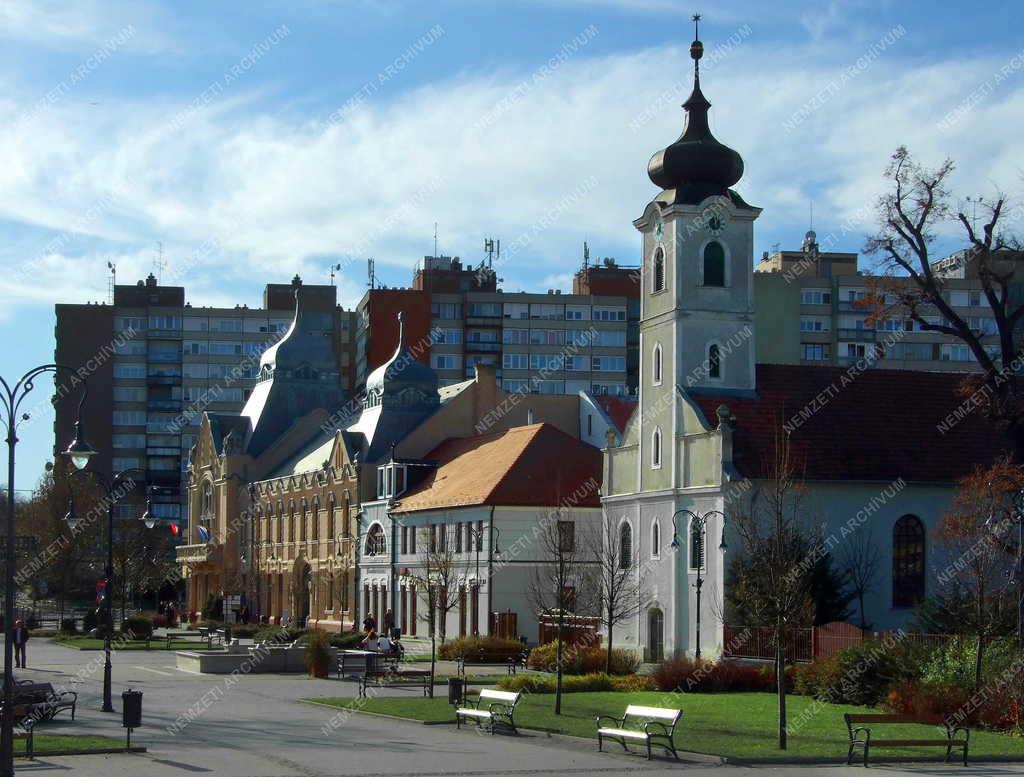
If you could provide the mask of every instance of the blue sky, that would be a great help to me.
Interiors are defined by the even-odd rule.
[[[53,303],[105,299],[108,261],[117,263],[119,282],[133,282],[151,271],[159,240],[167,260],[163,282],[185,285],[192,304],[257,304],[263,283],[301,274],[308,282],[327,282],[330,263],[343,263],[339,287],[343,303],[355,304],[365,287],[365,258],[373,255],[384,284],[408,286],[416,259],[432,251],[435,221],[441,251],[478,262],[486,235],[502,239],[505,289],[568,288],[586,238],[592,254],[637,264],[638,239],[631,223],[655,191],[645,175],[649,155],[678,136],[691,79],[692,12],[704,13],[702,82],[718,138],[741,151],[747,171],[736,189],[764,211],[756,226],[756,252],[799,245],[814,201],[814,227],[833,250],[858,250],[871,226],[871,205],[885,184],[880,174],[895,146],[904,142],[927,163],[956,158],[955,195],[1019,193],[1023,184],[1024,53],[1019,2],[990,2],[983,11],[935,2],[728,2],[712,6],[663,0],[507,0],[503,2],[360,2],[355,0],[229,3],[0,0],[0,284],[5,378],[53,357]],[[48,454],[52,420],[40,395],[34,420],[23,429],[18,486],[32,487]],[[952,233],[940,236],[943,248],[957,246]]]

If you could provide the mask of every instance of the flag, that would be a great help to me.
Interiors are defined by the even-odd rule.
[[[210,543],[210,534],[206,527],[200,525],[197,529],[200,538],[203,542]]]
[[[170,531],[173,536],[178,536],[180,533],[180,528],[179,524],[175,522],[171,522],[170,527]]]

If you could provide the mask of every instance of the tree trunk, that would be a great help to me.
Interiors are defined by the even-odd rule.
[[[785,669],[785,649],[783,629],[780,622],[776,629],[776,675],[778,702],[778,746],[780,750],[787,750],[787,729]]]
[[[563,672],[562,661],[563,654],[564,624],[564,610],[560,608],[558,617],[557,632],[556,655],[556,676],[555,699],[555,707],[554,712],[557,716],[561,714],[561,703]]]
[[[982,670],[984,653],[986,645],[985,637],[984,633],[979,633],[977,640],[977,645],[974,676],[974,687],[976,690],[981,688],[982,678]]]
[[[858,590],[858,597],[860,613],[861,626],[862,630],[867,628],[866,616],[864,606],[864,591],[862,586]]]
[[[613,623],[612,624],[613,619],[611,614],[609,614],[608,633],[607,637],[608,641],[606,657],[605,674],[611,675],[612,653]]]

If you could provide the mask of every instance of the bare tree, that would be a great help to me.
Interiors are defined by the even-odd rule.
[[[1024,408],[1018,367],[1022,354],[1022,340],[1013,336],[1024,315],[1024,301],[1014,289],[1015,270],[1020,261],[1021,244],[1016,237],[1003,233],[1001,222],[1008,201],[1003,194],[979,203],[983,218],[978,230],[973,215],[952,211],[947,180],[955,166],[948,158],[938,168],[928,169],[916,162],[904,146],[897,149],[884,175],[892,181],[892,190],[880,198],[878,205],[879,231],[867,241],[865,252],[878,257],[882,280],[866,302],[875,318],[894,316],[910,318],[922,330],[944,333],[965,344],[981,367],[981,377],[969,380],[965,388],[984,400],[990,417],[1001,427],[1011,441],[1019,459],[1024,458]],[[965,262],[981,283],[985,302],[992,312],[994,332],[972,327],[946,296],[947,280],[933,265],[931,247],[938,229],[952,222],[961,226],[967,246]],[[999,343],[990,350],[985,337],[994,337]]]
[[[614,517],[604,513],[600,531],[587,534],[588,556],[596,561],[588,568],[586,578],[588,588],[597,601],[600,622],[605,627],[607,635],[607,647],[605,663],[606,674],[611,672],[614,627],[634,617],[646,607],[647,599],[643,596],[638,573],[639,554],[635,549],[638,545],[633,541],[631,528],[627,528],[628,539],[622,536],[622,530]]]
[[[732,565],[732,605],[746,626],[764,626],[770,629],[775,648],[775,665],[778,700],[778,747],[787,749],[786,691],[785,674],[788,647],[794,627],[812,624],[814,609],[811,580],[817,558],[812,549],[821,548],[820,534],[806,501],[807,489],[798,478],[788,435],[779,427],[773,449],[761,466],[765,474],[764,483],[752,496],[748,509],[738,507],[731,520],[732,531],[739,540],[740,550]]]
[[[880,564],[880,554],[871,529],[864,528],[860,530],[844,544],[839,560],[839,566],[844,571],[851,593],[857,598],[862,630],[869,628],[865,610],[865,597],[874,590],[877,583],[877,574]]]
[[[425,529],[412,528],[420,533],[419,547],[424,548],[417,554],[417,563],[407,576],[408,581],[417,587],[417,595],[426,605],[428,625],[431,638],[431,673],[430,696],[433,697],[433,681],[436,665],[436,641],[439,630],[442,645],[445,641],[447,616],[459,601],[463,576],[460,572],[447,524],[438,524]]]
[[[593,592],[583,590],[587,574],[587,542],[577,537],[577,522],[569,519],[562,520],[563,513],[556,509],[543,521],[537,538],[538,542],[539,559],[532,571],[527,593],[529,601],[541,615],[554,616],[556,620],[556,657],[555,714],[561,714],[561,704],[563,673],[563,659],[567,616],[587,608],[585,597]]]

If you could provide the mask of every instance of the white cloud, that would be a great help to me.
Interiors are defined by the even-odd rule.
[[[0,0],[0,38],[29,42],[49,48],[84,50],[100,48],[109,45],[112,40],[123,40],[123,46],[129,50],[151,53],[175,48],[169,31],[173,26],[172,20],[156,5],[148,0],[112,3],[105,0],[77,0],[70,2],[63,0]]]
[[[216,290],[230,302],[232,279],[289,277],[297,269],[326,281],[324,255],[353,257],[343,291],[348,303],[359,296],[367,255],[410,276],[414,261],[430,250],[434,221],[440,222],[441,248],[477,261],[484,235],[502,238],[502,274],[508,288],[537,288],[538,277],[563,277],[575,269],[584,236],[600,256],[637,245],[631,222],[654,192],[645,172],[649,155],[678,136],[689,77],[686,50],[676,48],[570,60],[543,78],[512,71],[467,74],[411,91],[386,104],[368,100],[330,127],[301,122],[265,111],[259,93],[231,93],[179,123],[167,120],[189,104],[107,101],[101,114],[68,102],[27,114],[15,100],[0,105],[0,167],[0,218],[77,234],[61,243],[59,257],[80,255],[92,268],[85,288],[60,277],[60,259],[9,253],[3,264],[54,280],[46,297],[75,301],[105,288],[103,251],[79,248],[78,240],[107,241],[140,278],[147,270],[154,240],[165,240],[175,273],[198,296]],[[1002,66],[994,56],[933,65],[899,58],[898,44],[848,79],[846,68],[864,52],[853,49],[827,66],[796,45],[785,56],[751,38],[720,59],[703,80],[717,137],[742,153],[748,170],[737,188],[749,202],[765,208],[758,229],[789,230],[796,245],[806,225],[806,203],[813,195],[819,235],[843,218],[858,217],[885,185],[881,173],[892,150],[902,142],[930,163],[952,154],[960,163],[956,180],[973,192],[992,181],[1016,192],[1024,141],[1012,130],[1024,114],[1024,89],[1020,78],[1003,80],[964,121],[938,126],[944,116]],[[0,284],[14,299],[41,301],[39,293],[5,275]],[[793,118],[817,94],[821,104],[794,123]]]

